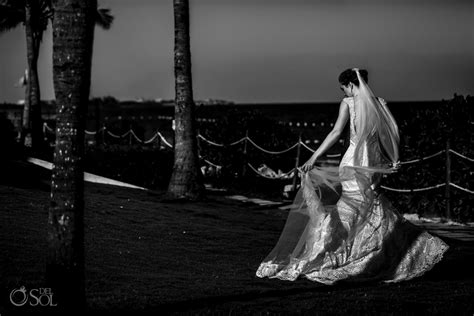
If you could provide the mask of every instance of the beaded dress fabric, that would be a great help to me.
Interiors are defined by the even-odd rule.
[[[411,279],[421,275],[432,268],[440,260],[449,247],[445,242],[407,221],[390,203],[380,191],[379,185],[383,175],[381,167],[383,153],[376,133],[369,133],[358,148],[357,117],[356,104],[353,97],[348,97],[343,100],[348,106],[350,127],[350,145],[341,160],[339,167],[316,167],[310,171],[301,174],[301,185],[291,206],[290,211],[281,235],[274,248],[261,263],[256,272],[256,276],[262,278],[266,277],[292,281],[302,276],[310,280],[326,284],[333,284],[338,281],[373,281],[394,282]],[[385,107],[384,99],[378,98],[379,104]]]

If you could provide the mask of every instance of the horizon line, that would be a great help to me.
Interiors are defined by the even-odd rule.
[[[195,99],[194,102],[204,102],[204,104],[198,104],[201,105],[266,105],[273,104],[277,105],[298,104],[338,104],[342,101],[297,101],[299,100],[291,101],[245,101],[241,102],[222,99],[211,99]],[[134,103],[170,103],[174,102],[174,99],[163,99],[159,98],[155,99],[145,99],[141,98],[131,99],[117,99],[114,97],[119,103],[133,102]],[[430,99],[420,100],[396,100],[384,99],[388,102],[397,103],[411,103],[416,102],[420,103],[437,102],[441,102],[451,100],[454,96],[449,99],[436,99],[428,100]],[[24,105],[24,99],[20,99],[15,102],[5,100],[1,101],[4,104]],[[56,101],[56,99],[43,99],[40,101],[46,103]],[[89,100],[96,99],[107,98],[112,96],[105,96],[103,97],[95,97],[89,98]],[[215,104],[206,104],[206,102],[215,102]]]

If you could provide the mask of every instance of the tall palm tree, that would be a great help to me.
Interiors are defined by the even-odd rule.
[[[32,146],[38,147],[42,139],[41,104],[40,89],[37,68],[37,62],[39,53],[39,49],[43,34],[47,27],[48,21],[52,15],[50,0],[2,0],[0,3],[0,33],[16,27],[22,22],[25,27],[27,58],[26,87],[21,136],[22,144],[27,133],[31,132],[32,136]]]
[[[195,121],[195,106],[193,98],[191,67],[190,36],[189,29],[189,4],[188,0],[174,0],[175,40],[174,52],[175,86],[175,134],[174,165],[167,193],[168,198],[195,200],[201,198],[204,194],[204,190],[201,172],[199,166],[196,134]]]
[[[25,28],[27,55],[27,63],[25,101],[23,111],[23,116],[21,138],[21,142],[24,143],[24,139],[27,133],[31,132],[32,136],[32,146],[36,148],[40,147],[43,139],[42,133],[41,106],[40,88],[37,67],[37,63],[39,55],[39,50],[43,35],[53,15],[51,0],[0,0],[0,33],[14,28],[23,23]],[[96,11],[95,18],[96,24],[105,29],[109,29],[112,23],[113,19],[109,9],[101,8]]]
[[[97,0],[53,0],[54,15],[53,20],[53,77],[57,108],[56,127],[56,144],[53,164],[51,188],[51,200],[48,219],[48,254],[46,274],[48,282],[58,297],[58,306],[72,309],[83,308],[85,303],[84,280],[84,173],[83,167],[85,122],[90,90],[92,54],[93,45],[95,16],[97,8]]]

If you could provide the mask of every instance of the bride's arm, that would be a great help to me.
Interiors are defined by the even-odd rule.
[[[303,171],[307,171],[311,170],[315,163],[318,158],[320,157],[328,150],[333,146],[340,137],[348,120],[349,116],[349,111],[347,103],[343,100],[340,105],[338,117],[335,124],[333,128],[330,132],[326,137],[319,147],[307,162],[302,167]]]

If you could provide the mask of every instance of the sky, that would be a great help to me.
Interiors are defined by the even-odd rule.
[[[369,70],[369,84],[377,95],[393,101],[425,101],[449,99],[455,94],[474,95],[474,0],[215,0],[191,0],[191,49],[194,99],[198,100],[209,99],[221,99],[242,103],[295,102],[338,102],[342,97],[337,78],[344,69],[355,67]],[[174,26],[172,0],[99,0],[99,5],[111,9],[116,21],[108,32],[96,27],[93,60],[91,97],[113,96],[119,99],[174,99],[174,73],[173,68]],[[0,35],[0,102],[16,102],[24,97],[24,89],[15,87],[26,66],[26,48],[23,25]],[[44,36],[39,59],[39,70],[42,99],[55,99],[52,75],[52,36],[50,26]]]

